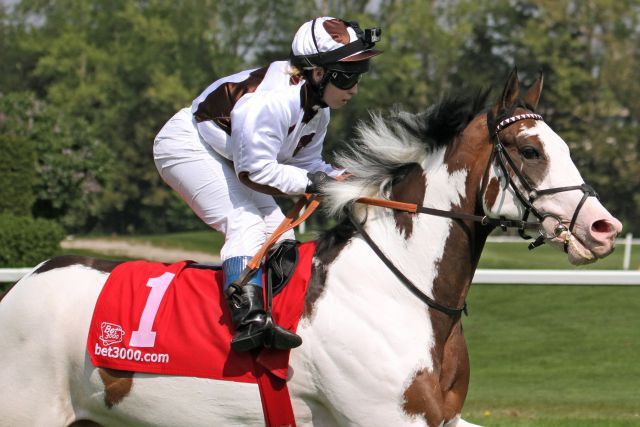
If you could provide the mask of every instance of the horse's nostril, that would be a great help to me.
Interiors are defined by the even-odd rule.
[[[598,220],[593,223],[591,227],[592,231],[592,232],[599,233],[604,233],[608,234],[614,232],[614,228],[612,224],[605,220]]]

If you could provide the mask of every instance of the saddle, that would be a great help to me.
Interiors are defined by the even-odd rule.
[[[141,261],[130,261],[118,265],[110,274],[96,302],[87,339],[87,351],[94,366],[118,370],[167,375],[190,376],[220,380],[258,384],[265,407],[272,408],[264,414],[270,420],[280,414],[291,414],[286,381],[289,375],[289,351],[265,348],[250,352],[238,353],[231,351],[230,342],[234,331],[223,291],[224,276],[220,266],[199,264],[184,261],[169,265],[157,262]],[[311,274],[312,261],[317,242],[296,243],[291,241],[274,248],[268,259],[265,274],[278,293],[273,298],[272,311],[274,322],[295,333],[304,308],[305,298]],[[273,409],[272,401],[283,405],[287,410]],[[292,424],[267,421],[270,426]]]
[[[97,300],[89,332],[88,349],[95,366],[142,372],[194,376],[248,382],[255,382],[253,363],[269,360],[264,366],[278,377],[286,378],[289,351],[265,349],[257,353],[239,354],[230,351],[230,343],[234,330],[222,288],[224,277],[220,266],[200,264],[185,261],[169,265],[157,262],[141,261],[130,261],[118,265],[110,274]],[[265,282],[273,284],[274,292],[272,306],[273,318],[276,323],[294,333],[304,309],[305,297],[311,275],[312,259],[315,252],[315,242],[300,243],[289,241],[278,245],[270,254],[265,270]]]
[[[277,295],[289,283],[298,263],[299,256],[298,247],[298,242],[294,240],[284,240],[276,245],[268,254],[265,264],[266,284],[272,288],[273,295]]]
[[[268,252],[264,266],[266,282],[271,288],[274,296],[280,293],[289,282],[295,271],[299,258],[299,252],[298,248],[299,242],[288,239],[278,243],[272,248]],[[201,263],[190,263],[187,268],[222,270],[221,264]]]

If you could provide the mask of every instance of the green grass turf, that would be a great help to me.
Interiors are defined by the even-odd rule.
[[[127,236],[77,236],[77,238],[96,238],[117,241],[125,241],[135,243],[148,243],[157,247],[172,248],[218,254],[224,242],[224,236],[220,233],[211,230],[203,231],[181,232],[151,235]]]
[[[469,392],[463,413],[467,420],[489,426],[640,426],[640,287],[601,286],[474,285],[469,296],[470,317],[462,319],[471,359],[471,378]]]
[[[147,243],[159,247],[203,252],[218,255],[224,242],[224,236],[220,233],[210,230],[205,231],[199,231],[171,233],[151,235],[127,236],[75,236],[79,239],[86,238],[93,238],[116,241],[123,241],[135,243]],[[315,238],[316,233],[307,233],[303,235],[298,234],[297,238],[301,241],[306,241]],[[70,252],[76,253],[77,250],[65,251]]]
[[[566,254],[554,247],[544,245],[532,250],[528,250],[528,241],[523,240],[518,242],[487,242],[480,261],[479,268],[526,269],[615,269],[619,270],[623,268],[623,264],[625,245],[619,245],[609,256],[594,263],[582,266],[573,266],[569,264]],[[636,270],[640,269],[640,245],[632,246],[630,268]]]

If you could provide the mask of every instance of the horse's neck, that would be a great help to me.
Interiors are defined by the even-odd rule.
[[[475,225],[462,225],[454,220],[433,215],[401,213],[369,206],[366,230],[389,259],[424,293],[442,304],[453,307],[459,307],[463,304],[486,237],[486,232]],[[476,210],[478,181],[467,177],[470,172],[468,168],[453,170],[444,160],[444,150],[433,154],[415,173],[416,177],[409,176],[408,182],[414,182],[422,176],[424,193],[417,193],[415,189],[401,188],[391,194],[391,198],[447,211],[472,213]],[[376,270],[381,274],[388,274],[388,268],[372,251],[353,245],[353,252],[346,262],[360,262],[364,259],[368,269]],[[377,286],[389,286],[379,281]],[[422,304],[416,297],[415,304]],[[396,278],[397,286],[402,286]]]

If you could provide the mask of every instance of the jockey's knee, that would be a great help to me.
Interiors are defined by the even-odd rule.
[[[239,215],[233,218],[228,218],[225,236],[225,243],[221,250],[221,257],[223,260],[237,256],[252,256],[258,252],[266,240],[268,233],[268,229],[266,224],[259,216],[253,215]]]
[[[282,236],[278,239],[278,243],[279,242],[286,240],[294,240],[296,239],[294,230],[292,229],[282,234]]]

